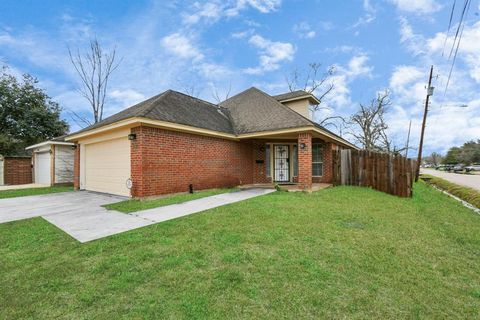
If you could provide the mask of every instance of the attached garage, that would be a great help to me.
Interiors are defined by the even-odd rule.
[[[125,134],[123,136],[104,141],[100,141],[81,144],[81,154],[83,165],[83,178],[81,182],[81,188],[87,190],[125,196],[130,196],[130,190],[127,186],[127,181],[130,177],[130,142]]]

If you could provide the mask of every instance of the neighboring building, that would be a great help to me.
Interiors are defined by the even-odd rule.
[[[311,105],[320,103],[313,95],[303,91],[271,96],[255,88],[251,88],[217,105],[177,92],[170,90],[131,107],[67,137],[66,141],[76,142],[74,184],[76,188],[128,196],[141,197],[188,191],[191,184],[194,189],[202,189],[261,183],[297,183],[302,189],[311,189],[312,183],[332,181],[332,150],[339,148],[356,148],[352,144],[312,121],[309,109]]]
[[[65,136],[57,138],[27,147],[26,150],[32,150],[33,182],[37,184],[52,185],[72,184],[74,179],[74,151],[75,145],[71,142],[65,142]]]
[[[32,183],[32,173],[31,160],[30,156],[0,156],[0,185],[13,185],[28,184]]]

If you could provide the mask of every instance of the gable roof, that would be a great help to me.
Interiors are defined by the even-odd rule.
[[[271,96],[274,98],[278,101],[282,102],[285,101],[297,100],[298,99],[304,98],[308,99],[313,103],[319,104],[321,102],[311,93],[307,92],[303,90],[296,90],[298,91],[289,92],[277,95]]]
[[[235,133],[241,134],[292,128],[298,127],[311,126],[313,123],[288,107],[285,106],[271,96],[256,88],[252,87],[220,103],[220,106],[228,109]]]
[[[94,129],[114,123],[123,120],[135,117],[140,117],[180,124],[227,133],[233,133],[232,125],[228,116],[228,111],[213,104],[194,97],[189,96],[179,92],[171,90],[168,90],[162,93],[137,104],[107,118],[97,123],[75,133],[76,134]]]

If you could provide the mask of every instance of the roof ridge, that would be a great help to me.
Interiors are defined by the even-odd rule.
[[[155,107],[154,102],[156,102],[160,99],[165,97],[164,96],[168,93],[172,91],[172,90],[169,89],[157,95],[150,98],[151,99],[152,99],[149,104],[150,104],[146,109],[146,110],[143,115],[143,117],[147,117],[153,110]],[[148,98],[147,100],[149,100]]]
[[[301,115],[297,112],[287,106],[286,106],[277,100],[272,96],[261,90],[257,88],[253,87],[251,88],[253,88],[261,93],[265,95],[271,100],[275,102],[275,103],[279,105],[286,110],[287,110],[291,113],[296,115],[294,116],[298,116],[301,118],[314,125],[315,125],[315,123],[307,118]]]
[[[237,96],[246,92],[253,89],[260,91],[260,90],[253,86],[240,92],[219,103],[218,105],[220,106],[226,102],[232,99]]]
[[[170,89],[168,91],[176,93],[183,95],[192,99],[198,100],[215,107],[218,107],[219,105],[205,100],[197,97],[192,96],[182,92],[176,90]]]

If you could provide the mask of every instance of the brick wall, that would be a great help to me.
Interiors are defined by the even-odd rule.
[[[241,184],[248,184],[254,182],[252,177],[254,160],[252,160],[252,141],[239,142],[213,137],[209,137],[179,132],[175,132],[151,127],[142,126],[131,129],[136,135],[136,139],[131,142],[131,165],[133,185],[132,196],[139,197],[189,191],[189,185],[193,184],[194,189],[203,189],[235,186]]]
[[[323,147],[324,157],[323,172],[323,176],[321,177],[312,177],[312,181],[315,183],[331,183],[333,179],[333,151],[336,147],[336,145],[332,143],[328,142],[325,142]],[[316,138],[313,143],[317,142]],[[318,142],[322,142],[320,139]]]
[[[76,145],[76,147],[74,153],[74,182],[73,180],[75,190],[79,190],[80,188],[80,145]]]
[[[31,157],[4,157],[4,183],[8,185],[28,184],[32,183],[32,172]]]
[[[300,133],[298,136],[298,182],[301,188],[306,189],[310,189],[312,185],[312,137],[310,133]],[[301,147],[302,142],[305,144],[305,148],[303,150]]]
[[[266,145],[264,141],[252,141],[253,164],[253,183],[271,183],[272,181],[271,177],[267,177],[266,166],[267,159],[266,158]],[[263,161],[263,163],[257,163],[257,160]],[[274,150],[270,150],[271,154]]]

